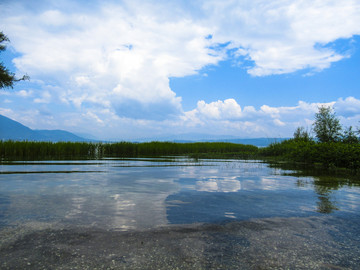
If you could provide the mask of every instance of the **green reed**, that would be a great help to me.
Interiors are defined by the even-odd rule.
[[[134,143],[128,142],[106,143],[72,142],[45,142],[23,141],[13,141],[0,141],[0,157],[3,159],[29,160],[34,159],[93,159],[105,157],[125,157],[148,156],[183,155],[193,155],[214,154],[220,157],[225,156],[229,153],[234,153],[238,156],[244,155],[248,156],[249,153],[256,154],[258,150],[257,146],[228,143],[217,142],[191,143],[157,142]]]

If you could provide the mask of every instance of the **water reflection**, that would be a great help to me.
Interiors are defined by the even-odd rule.
[[[296,168],[288,164],[269,164],[271,165],[268,167],[280,169],[282,175],[298,177],[296,184],[298,188],[310,187],[316,192],[318,200],[316,203],[317,207],[317,212],[327,214],[333,213],[335,211],[340,210],[341,204],[337,201],[336,197],[338,193],[336,191],[343,189],[344,190],[338,194],[345,193],[352,187],[360,187],[360,180],[355,176],[340,176],[328,175],[328,173],[318,169],[310,169],[307,167],[301,167],[297,166]],[[345,207],[355,208],[359,207],[359,203],[355,203],[346,205]],[[348,197],[353,197],[354,195],[348,193]],[[353,190],[351,191],[357,193],[357,192]]]
[[[347,179],[307,175],[298,170],[278,167],[260,162],[225,161],[213,160],[197,162],[181,159],[142,159],[118,160],[114,159],[94,161],[58,162],[23,162],[1,165],[0,184],[0,226],[10,226],[31,221],[42,222],[53,222],[98,227],[121,230],[152,228],[160,225],[202,222],[221,222],[229,220],[241,220],[266,217],[288,217],[343,213],[359,213],[360,192],[359,185]]]
[[[196,189],[197,191],[216,192],[235,192],[240,190],[241,189],[241,185],[240,181],[235,178],[237,177],[233,177],[229,179],[225,178],[215,178],[205,179],[207,180],[196,181]]]

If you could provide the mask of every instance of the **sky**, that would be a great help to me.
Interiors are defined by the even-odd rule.
[[[190,0],[123,0],[49,1],[0,0],[0,28],[8,37],[7,50],[0,55],[1,61],[19,77],[28,74],[31,80],[17,83],[13,89],[0,90],[0,113],[33,129],[61,129],[85,136],[106,140],[130,140],[188,134],[202,134],[212,136],[231,136],[239,138],[274,137],[291,137],[297,127],[302,126],[311,131],[314,116],[320,106],[331,106],[344,127],[360,127],[360,1],[356,0],[238,0]]]

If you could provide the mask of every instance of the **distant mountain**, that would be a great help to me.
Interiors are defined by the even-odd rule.
[[[254,145],[260,147],[265,147],[272,143],[280,142],[289,138],[239,138],[234,136],[222,135],[196,134],[198,133],[186,133],[188,134],[170,135],[158,137],[146,138],[136,140],[137,142],[160,141],[168,141],[181,143],[198,142],[227,142],[241,144],[245,144]]]
[[[207,139],[201,140],[196,140],[197,143],[198,142],[227,142],[231,143],[242,144],[253,145],[259,147],[265,147],[271,144],[271,143],[280,142],[289,138],[250,138],[248,139],[213,139],[205,140]],[[191,140],[174,140],[174,142],[184,143],[191,142],[195,142],[196,141]]]
[[[245,139],[237,139],[221,140],[224,142],[228,142],[240,144],[246,144],[253,145],[259,147],[265,147],[272,143],[277,143],[287,139],[290,139],[288,138],[247,138]]]
[[[50,141],[54,142],[63,141],[81,142],[92,141],[99,141],[95,139],[86,139],[69,132],[62,130],[34,130],[4,116],[0,115],[0,140],[13,140],[46,141]],[[274,142],[280,142],[287,138],[250,138],[240,139],[234,136],[201,134],[191,133],[186,134],[171,135],[133,140],[126,140],[129,141],[138,142],[161,141],[167,141],[183,143],[192,142],[229,142],[233,143],[254,145],[260,147],[265,147]],[[121,141],[116,139],[111,141]],[[90,137],[88,134],[86,137]]]
[[[29,128],[11,119],[4,116],[0,115],[0,139],[5,140],[11,139],[16,140],[34,140],[36,136],[35,132]]]
[[[54,142],[63,141],[69,141],[76,142],[85,141],[89,141],[89,140],[78,136],[72,133],[66,131],[60,130],[33,130],[25,126],[18,122],[4,116],[0,115],[0,140],[16,140],[23,141],[21,140],[38,141],[50,141]]]
[[[34,130],[35,132],[44,138],[44,140],[49,141],[74,141],[72,142],[78,141],[76,142],[91,141],[88,139],[86,139],[78,136],[72,133],[62,130]]]

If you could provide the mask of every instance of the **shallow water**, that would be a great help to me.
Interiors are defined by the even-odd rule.
[[[257,161],[219,160],[203,160],[197,161],[185,158],[135,158],[133,159],[110,159],[78,161],[42,161],[1,163],[0,168],[0,227],[10,227],[31,221],[41,222],[80,225],[118,230],[145,229],[170,224],[218,223],[256,218],[320,216],[324,215],[360,217],[360,189],[358,184],[354,184],[343,178],[328,179],[329,177],[298,176],[295,171],[272,168],[269,164]]]
[[[4,162],[0,164],[0,269],[7,269],[326,269],[358,269],[360,262],[360,180],[324,175],[318,172],[292,170],[257,161],[221,160],[198,160],[166,157],[162,158],[122,159],[106,159],[90,161],[62,161]]]

